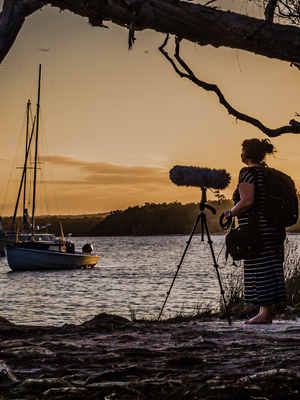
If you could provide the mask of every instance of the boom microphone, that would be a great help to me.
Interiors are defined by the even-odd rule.
[[[225,169],[219,170],[207,168],[203,168],[190,166],[191,167],[175,165],[170,171],[170,178],[172,182],[178,186],[190,186],[204,188],[202,187],[217,189],[225,189],[229,184],[231,179],[230,174],[225,171]]]

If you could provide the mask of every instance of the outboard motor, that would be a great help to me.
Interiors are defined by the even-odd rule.
[[[85,244],[82,248],[82,252],[87,253],[91,253],[94,249],[92,244]]]

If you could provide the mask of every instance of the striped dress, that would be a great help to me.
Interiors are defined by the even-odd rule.
[[[256,178],[258,181],[258,185],[255,190],[258,190],[258,196],[256,192],[256,198],[258,202],[259,227],[262,240],[262,250],[257,258],[249,260],[244,260],[244,301],[245,305],[268,305],[277,303],[286,300],[286,293],[283,270],[284,250],[285,229],[277,230],[265,219],[265,186],[263,177],[261,167],[252,167],[250,168],[245,168],[241,171],[240,178],[240,182],[246,182],[255,185]],[[240,226],[248,224],[249,212],[246,212],[238,216],[238,222]],[[254,168],[256,172],[252,172]]]

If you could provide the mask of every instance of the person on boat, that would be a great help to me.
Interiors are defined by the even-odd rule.
[[[267,154],[273,155],[276,151],[275,147],[271,143],[268,139],[251,139],[245,140],[242,144],[242,155],[241,153],[242,162],[248,166],[240,171],[239,183],[238,188],[234,195],[235,205],[231,210],[227,210],[224,214],[226,219],[237,216],[238,220],[239,226],[247,225],[249,220],[250,210],[253,207],[255,196],[258,196],[257,206],[258,204],[259,227],[262,240],[262,248],[260,254],[254,259],[248,260],[244,260],[244,301],[245,305],[257,305],[261,307],[257,315],[245,323],[250,324],[267,324],[272,323],[272,312],[274,304],[286,300],[286,292],[283,269],[285,228],[276,229],[271,223],[267,221],[265,214],[265,200],[266,192],[264,180],[262,176],[262,167]],[[256,179],[258,179],[257,192],[255,187]],[[255,172],[250,167],[255,167]]]
[[[24,209],[23,220],[23,224],[24,230],[27,229],[31,229],[32,226],[30,222],[30,218],[28,213],[28,209],[26,208]]]
[[[2,218],[0,215],[0,236],[5,234],[5,231],[3,230],[2,223]]]

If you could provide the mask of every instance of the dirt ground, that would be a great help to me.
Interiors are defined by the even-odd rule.
[[[91,320],[80,325],[65,325],[61,327],[48,327],[15,325],[0,317],[0,399],[7,399],[119,399],[173,399],[250,399],[300,399],[300,320],[275,320],[272,325],[246,325],[241,321],[233,321],[231,327],[226,320],[197,321],[177,323],[163,322],[132,322],[122,317],[106,314],[99,314]]]

